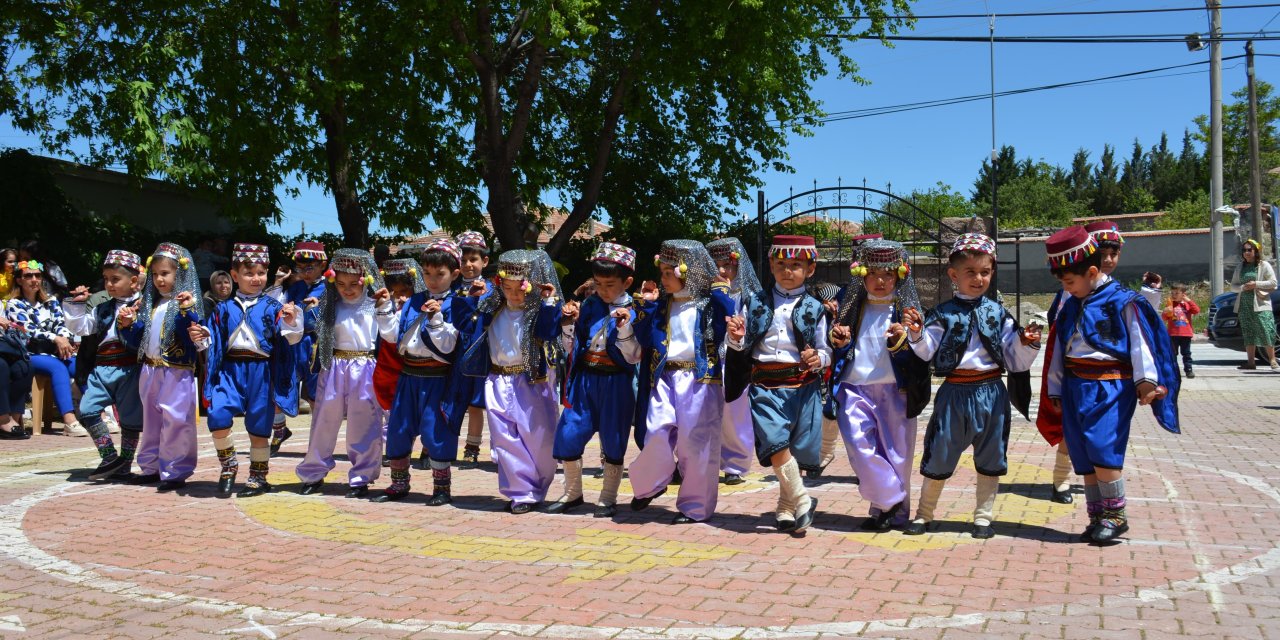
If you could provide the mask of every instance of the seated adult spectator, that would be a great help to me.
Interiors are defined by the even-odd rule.
[[[14,270],[17,260],[17,251],[9,248],[0,249],[0,310],[2,310],[2,306],[7,299],[11,297],[11,292],[15,283]]]
[[[29,436],[22,424],[22,416],[26,395],[30,388],[32,375],[30,364],[26,357],[25,345],[27,338],[25,333],[5,317],[0,316],[0,439],[24,439]]]
[[[49,376],[57,410],[63,415],[64,435],[87,436],[88,432],[81,426],[76,418],[71,385],[75,370],[76,348],[72,343],[73,335],[67,328],[61,307],[45,286],[43,265],[33,259],[17,262],[15,271],[19,279],[17,295],[9,301],[5,313],[9,320],[22,326],[26,333],[32,373]]]

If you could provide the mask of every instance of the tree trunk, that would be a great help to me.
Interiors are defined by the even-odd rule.
[[[362,208],[352,180],[354,164],[350,146],[345,137],[346,121],[343,98],[338,97],[332,110],[320,116],[325,132],[325,151],[328,173],[328,185],[334,199],[346,247],[369,248],[368,235],[369,221]]]

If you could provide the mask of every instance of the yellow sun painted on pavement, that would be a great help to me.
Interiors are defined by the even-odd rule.
[[[283,492],[264,497],[236,502],[241,511],[251,518],[267,526],[294,534],[332,542],[355,543],[392,549],[420,556],[465,561],[504,562],[573,567],[567,582],[577,582],[617,576],[664,567],[685,567],[700,561],[729,559],[740,552],[729,547],[666,540],[602,529],[579,528],[571,540],[536,540],[462,535],[435,532],[400,523],[395,524],[368,520],[366,516],[343,512],[324,501]]]

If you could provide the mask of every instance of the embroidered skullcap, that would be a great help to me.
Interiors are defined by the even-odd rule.
[[[616,243],[606,241],[601,243],[596,249],[589,261],[597,261],[614,263],[634,271],[636,260],[636,252],[632,249]]]
[[[487,255],[489,251],[487,243],[483,235],[480,232],[468,230],[458,235],[455,240],[461,250],[474,250],[479,251]]]
[[[1080,262],[1092,256],[1098,250],[1098,242],[1095,236],[1087,231],[1085,226],[1072,226],[1063,229],[1053,234],[1046,241],[1046,250],[1048,266],[1052,269],[1063,268]]]
[[[268,247],[264,245],[248,243],[234,243],[232,253],[232,264],[244,263],[259,264],[265,266],[269,265],[270,261]]]
[[[950,255],[963,251],[974,251],[990,255],[994,260],[996,257],[996,244],[989,236],[979,233],[966,233],[959,236],[954,243]]]
[[[425,247],[425,251],[429,251],[436,250],[444,252],[450,255],[460,263],[462,258],[461,251],[457,243],[450,239],[446,238],[441,238],[433,241]]]
[[[816,261],[818,256],[815,242],[813,236],[793,235],[776,235],[773,240],[769,253],[770,258],[780,257],[788,259],[799,258]]]
[[[1125,240],[1118,227],[1114,222],[1107,220],[1101,220],[1092,222],[1084,226],[1084,230],[1094,237],[1098,243],[1105,242],[1115,242],[1123,247]]]
[[[135,253],[123,250],[110,250],[107,254],[103,263],[103,267],[121,267],[135,271],[139,271],[141,266],[141,258]]]
[[[295,246],[292,256],[294,260],[313,260],[322,261],[327,260],[327,256],[324,244],[320,242],[310,241],[298,241]]]

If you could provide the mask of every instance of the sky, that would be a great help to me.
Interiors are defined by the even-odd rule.
[[[826,123],[808,137],[792,136],[787,149],[795,173],[762,172],[767,200],[784,199],[791,187],[797,191],[842,181],[905,192],[943,182],[968,195],[981,163],[992,149],[992,104],[983,100],[956,105]],[[1174,150],[1180,148],[1182,132],[1210,108],[1208,64],[1138,78],[996,98],[995,107],[995,145],[1013,145],[1021,157],[1067,166],[1078,147],[1088,150],[1096,162],[1105,143],[1117,147],[1117,159],[1127,158],[1135,137],[1148,149],[1167,131]],[[874,40],[846,44],[868,86],[829,76],[815,83],[813,91],[829,113],[987,93],[991,88],[991,53],[986,43],[897,42],[891,49]],[[1203,0],[921,0],[912,5],[916,15],[996,13],[996,36],[1204,34],[1210,30],[1206,11],[1100,16],[1000,17],[1002,13],[1203,7]],[[994,50],[996,92],[1081,80],[1209,60],[1209,49],[1190,53],[1183,43],[1135,44],[1046,44],[996,43]],[[300,185],[303,193],[295,199],[281,194],[284,219],[274,229],[286,233],[340,232],[332,199],[322,188]],[[1272,37],[1280,36],[1280,6],[1229,9],[1250,4],[1269,4],[1262,0],[1223,0],[1222,23],[1223,33],[1268,31]],[[987,18],[920,20],[902,35],[987,36]],[[1231,103],[1230,93],[1246,85],[1244,59],[1223,62],[1223,104]],[[0,115],[0,146],[24,147],[40,154],[39,140],[14,130],[7,119]],[[1259,79],[1279,84],[1280,57],[1258,56],[1255,66]],[[1254,44],[1258,54],[1280,54],[1280,40]],[[1245,53],[1243,41],[1223,44],[1223,58]],[[754,201],[739,205],[739,209],[754,213]]]

